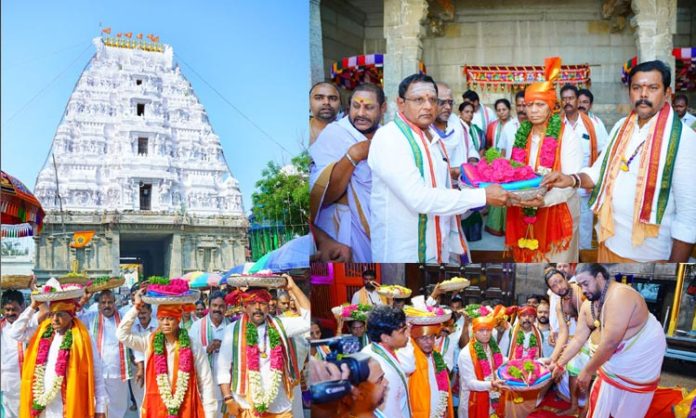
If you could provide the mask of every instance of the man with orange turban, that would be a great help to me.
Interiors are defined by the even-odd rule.
[[[144,295],[145,288],[136,292],[133,306],[124,316],[116,331],[117,339],[131,349],[146,353],[144,364],[145,371],[144,388],[145,395],[140,413],[142,418],[178,417],[203,418],[213,418],[218,416],[217,403],[213,390],[214,386],[207,354],[200,344],[198,339],[190,338],[188,331],[179,326],[185,310],[191,312],[195,310],[193,303],[198,299],[198,292],[189,290],[187,281],[180,279],[158,279],[156,286],[151,283]],[[144,303],[157,304],[158,329],[148,335],[133,334],[132,328],[140,308]]]
[[[14,325],[15,336],[21,339],[28,336],[34,328],[30,325],[39,315],[40,300],[50,300],[49,317],[41,321],[28,343],[23,364],[20,400],[20,418],[40,417],[53,418],[74,417],[105,418],[107,396],[102,375],[102,366],[95,346],[86,327],[75,315],[79,305],[76,298],[81,295],[81,288],[62,288],[54,278],[42,287],[43,291],[33,296],[32,304],[19,316]],[[50,299],[42,298],[50,293]]]
[[[286,290],[295,299],[300,310],[300,317],[275,317],[269,314],[270,293],[264,288],[251,288],[245,291],[235,290],[227,300],[233,304],[242,304],[244,313],[241,318],[228,326],[224,334],[218,358],[217,378],[229,415],[240,418],[264,417],[291,418],[293,414],[293,396],[300,379],[301,368],[293,338],[310,331],[310,301],[289,275],[283,275],[287,283]],[[254,278],[248,278],[252,286]]]
[[[495,378],[495,370],[506,361],[492,335],[492,331],[495,326],[496,318],[491,314],[486,316],[480,316],[472,319],[473,338],[462,350],[459,355],[458,362],[460,377],[460,398],[458,413],[458,418],[486,418],[502,416],[502,406],[500,402],[500,394],[501,382]]]
[[[576,189],[572,187],[551,189],[544,195],[525,201],[508,210],[506,229],[506,246],[511,249],[516,262],[537,262],[541,261],[572,262],[578,260],[578,248],[579,200]],[[539,174],[547,174],[553,170],[571,174],[581,169],[582,153],[580,145],[573,137],[572,131],[565,130],[559,114],[555,111],[557,104],[556,90],[553,82],[559,77],[561,61],[559,57],[552,57],[545,60],[545,81],[532,84],[525,89],[525,100],[527,113],[529,120],[522,123],[517,131],[512,148],[511,159],[521,164],[526,164]]]

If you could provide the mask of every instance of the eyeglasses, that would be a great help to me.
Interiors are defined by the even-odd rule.
[[[421,107],[425,105],[427,103],[431,105],[432,106],[434,106],[439,103],[437,98],[430,97],[426,98],[422,97],[418,97],[416,98],[404,98],[405,101],[409,101],[413,102],[416,106]]]
[[[448,106],[453,106],[454,102],[454,100],[450,99],[446,100],[440,99],[438,99],[438,105],[441,106],[450,105]]]

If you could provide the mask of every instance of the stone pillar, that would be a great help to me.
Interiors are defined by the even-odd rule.
[[[320,4],[322,0],[310,0],[310,26],[309,30],[310,52],[311,77],[310,84],[312,85],[325,79],[324,72],[323,49],[322,30]]]
[[[182,243],[180,234],[173,234],[171,244],[169,258],[169,262],[168,271],[169,277],[181,277],[183,272],[182,271]]]
[[[632,26],[636,27],[636,41],[638,52],[638,62],[654,60],[660,60],[668,64],[672,71],[672,88],[674,84],[675,59],[672,54],[673,44],[673,36],[676,32],[677,0],[632,0],[631,7],[635,14],[631,21]]]
[[[107,236],[107,245],[110,247],[109,250],[111,258],[111,269],[113,275],[120,275],[120,231],[112,231],[111,237]]]
[[[388,110],[384,120],[392,120],[397,110],[396,101],[398,94],[398,85],[404,78],[418,71],[418,63],[423,54],[422,38],[425,34],[424,23],[427,17],[428,5],[427,0],[384,0],[384,34],[386,41],[383,78],[384,84],[384,89],[388,102]]]

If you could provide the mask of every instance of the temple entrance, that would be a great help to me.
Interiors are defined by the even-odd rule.
[[[143,234],[137,234],[131,235],[122,233],[120,237],[120,264],[140,265],[139,271],[140,279],[146,278],[155,275],[169,277],[169,264],[172,235],[170,234],[147,235]]]

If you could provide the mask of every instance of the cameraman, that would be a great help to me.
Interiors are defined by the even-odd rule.
[[[311,414],[312,418],[341,418],[345,417],[370,418],[384,418],[384,415],[376,408],[383,403],[388,383],[378,361],[371,358],[368,363],[369,369],[369,375],[367,379],[351,389],[351,393],[336,401],[322,404],[312,403]],[[309,365],[310,381],[313,385],[325,381],[349,379],[350,372],[346,364],[342,364],[340,372],[336,365],[328,362],[310,358]]]

